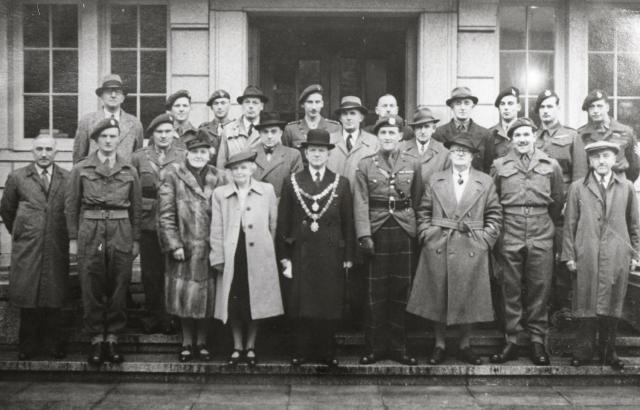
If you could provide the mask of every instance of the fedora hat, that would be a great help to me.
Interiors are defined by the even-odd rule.
[[[341,100],[340,105],[335,111],[336,115],[340,115],[344,111],[355,109],[359,111],[364,115],[368,114],[368,109],[364,106],[363,106],[360,98],[356,96],[344,96]]]
[[[468,149],[473,153],[475,153],[479,151],[474,143],[474,139],[472,134],[467,132],[463,132],[456,135],[451,139],[444,142],[445,148],[450,149],[454,145],[462,146]]]
[[[268,98],[259,87],[252,85],[248,85],[245,89],[242,95],[237,97],[237,102],[241,105],[245,98],[251,98],[249,97],[258,98],[264,103],[266,103],[270,100]]]
[[[457,100],[464,99],[470,99],[474,104],[478,104],[478,98],[472,94],[470,89],[465,86],[458,86],[460,87],[455,87],[452,91],[450,98],[446,100],[446,105],[451,107],[451,103]]]
[[[116,74],[109,74],[103,78],[102,85],[95,90],[96,96],[100,97],[105,90],[109,89],[122,90],[122,92],[126,94],[126,89],[125,91],[124,85],[120,76]]]
[[[281,120],[279,112],[268,112],[262,111],[260,114],[260,119],[259,124],[254,126],[255,129],[260,130],[267,127],[276,126],[282,129],[284,129],[286,122]]]
[[[330,149],[334,148],[335,145],[330,142],[330,136],[329,132],[323,129],[311,129],[307,134],[307,140],[302,142],[301,145],[304,148],[311,146],[324,146]]]
[[[420,125],[428,123],[438,123],[440,120],[434,117],[432,112],[428,107],[423,107],[416,111],[412,121],[407,124],[413,126]]]

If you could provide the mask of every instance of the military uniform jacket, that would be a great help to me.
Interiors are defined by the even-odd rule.
[[[354,193],[354,218],[357,238],[372,236],[385,222],[389,218],[394,218],[407,234],[414,238],[416,234],[416,226],[415,209],[419,204],[423,190],[420,160],[414,156],[404,152],[397,151],[391,155],[395,157],[390,167],[380,152],[362,159],[359,164],[356,173],[356,187]],[[383,207],[370,206],[370,201],[389,201],[391,197],[398,202],[411,199],[411,207],[395,210]]]
[[[345,177],[349,180],[350,185],[352,192],[355,188],[355,177],[358,164],[362,158],[375,154],[379,148],[379,142],[376,136],[361,129],[351,151],[348,151],[342,130],[337,133],[331,135],[331,142],[336,145],[330,152],[327,167],[328,169]]]
[[[307,134],[310,129],[305,119],[303,117],[302,119],[288,123],[285,127],[282,139],[283,145],[299,149],[301,143],[307,140]],[[341,126],[338,122],[322,117],[319,122],[317,128],[326,130],[331,134],[341,131]]]
[[[508,153],[511,148],[511,141],[503,127],[501,121],[489,129],[491,137],[491,141],[490,146],[492,153],[492,158],[499,158],[504,156]]]
[[[184,149],[173,146],[167,151],[164,158],[160,160],[157,150],[153,147],[149,146],[135,152],[132,157],[132,164],[139,174],[142,196],[142,210],[141,229],[144,231],[156,231],[158,222],[157,214],[158,202],[158,191],[163,179],[169,165],[175,163],[180,163],[185,160],[186,152]]]
[[[222,122],[217,118],[215,118],[209,122],[206,122],[199,125],[198,130],[203,131],[207,134],[211,146],[215,149],[214,154],[210,163],[212,165],[216,165],[217,155],[219,151],[221,141],[224,127],[235,121],[231,119],[226,119]]]
[[[281,195],[283,184],[291,175],[303,169],[302,157],[299,151],[292,148],[286,147],[281,144],[276,145],[269,161],[265,152],[264,145],[261,144],[257,150],[257,155],[255,161],[257,168],[253,175],[256,180],[269,183],[273,186],[277,199]]]
[[[536,143],[536,148],[541,150],[557,161],[562,169],[564,184],[567,189],[572,180],[573,160],[573,146],[577,134],[574,129],[561,125],[558,121],[556,124],[547,129],[539,128],[536,133],[537,138]]]
[[[633,151],[638,141],[632,128],[620,123],[614,119],[610,119],[609,127],[602,131],[598,131],[590,122],[577,130],[578,134],[573,149],[573,164],[572,181],[584,178],[588,171],[588,158],[583,148],[589,143],[604,140],[616,143],[621,147],[617,157],[616,163],[613,168],[615,172],[625,172],[627,178],[632,182],[636,180],[640,172],[640,164],[637,157]]]
[[[124,162],[129,162],[131,158],[132,153],[143,147],[144,143],[143,134],[143,128],[141,122],[134,116],[120,110],[120,116],[119,123],[121,139],[117,147],[117,153]],[[97,150],[97,146],[94,141],[90,139],[91,132],[97,123],[105,118],[105,113],[103,109],[86,115],[80,119],[74,141],[73,152],[73,163],[75,164]]]
[[[494,157],[493,152],[493,148],[490,143],[492,142],[490,131],[485,128],[477,124],[471,119],[467,131],[473,135],[478,151],[474,156],[472,162],[472,166],[476,169],[489,174]],[[448,123],[437,128],[432,137],[434,139],[442,143],[450,140],[459,133],[453,119]]]
[[[33,163],[11,173],[8,177],[0,205],[0,214],[7,229],[12,236],[11,264],[9,276],[9,295],[12,305],[19,308],[49,307],[56,308],[63,306],[68,290],[68,272],[69,266],[67,229],[64,217],[64,208],[65,194],[69,173],[55,164],[50,166],[50,181],[48,194]]]
[[[259,131],[254,128],[250,130],[245,127],[244,116],[242,116],[236,120],[230,122],[223,127],[223,132],[217,156],[216,166],[219,168],[223,168],[228,158],[237,153],[250,149],[254,149],[260,142],[260,138]]]
[[[420,154],[416,138],[408,141],[403,141],[400,145],[400,150],[410,154],[420,159],[421,165],[422,181],[426,184],[429,180],[430,176],[437,172],[450,167],[449,151],[444,147],[442,143],[432,139],[428,144],[426,151]]]

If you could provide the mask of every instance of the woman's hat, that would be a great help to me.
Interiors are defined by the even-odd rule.
[[[257,152],[251,150],[247,151],[243,151],[230,156],[228,160],[225,164],[225,168],[230,168],[237,164],[244,162],[254,162],[257,155]]]

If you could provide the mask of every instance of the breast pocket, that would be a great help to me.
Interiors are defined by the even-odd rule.
[[[518,174],[518,170],[513,166],[510,166],[499,169],[498,173],[501,183],[501,189],[502,193],[512,193],[519,192],[522,186],[522,176]]]
[[[546,163],[537,165],[533,170],[532,181],[536,188],[547,194],[551,194],[551,183],[550,178],[553,170],[551,165]]]

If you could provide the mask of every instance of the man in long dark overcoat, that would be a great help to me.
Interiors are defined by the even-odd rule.
[[[68,270],[69,260],[67,231],[64,214],[65,189],[69,173],[54,163],[56,152],[56,141],[51,135],[40,135],[33,140],[34,163],[16,170],[8,176],[0,207],[0,214],[7,229],[12,234],[12,245],[9,290],[10,301],[12,305],[20,309],[19,350],[19,360],[27,360],[33,356],[42,341],[49,341],[52,346],[52,353],[55,358],[63,358],[65,353],[60,321],[60,310],[66,299],[68,287]]]

